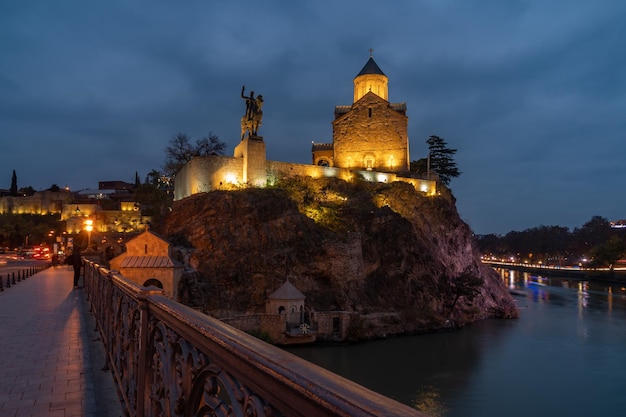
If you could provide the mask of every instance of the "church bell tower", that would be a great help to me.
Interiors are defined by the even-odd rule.
[[[353,103],[355,103],[369,92],[372,92],[384,100],[388,101],[388,78],[382,71],[373,59],[372,55],[372,51],[370,48],[370,56],[368,61],[359,73],[354,79],[354,98]]]

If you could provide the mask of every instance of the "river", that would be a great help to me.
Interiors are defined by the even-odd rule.
[[[343,346],[306,346],[288,349],[293,353],[382,394],[419,409],[434,417],[549,416],[586,417],[626,415],[626,286],[552,277],[545,278],[511,270],[499,270],[502,279],[512,288],[527,295],[515,295],[521,318],[513,320],[485,320],[454,332],[395,338]]]

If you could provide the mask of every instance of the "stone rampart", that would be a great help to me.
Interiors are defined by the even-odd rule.
[[[244,159],[240,158],[221,156],[206,156],[194,158],[182,168],[176,176],[175,185],[175,200],[179,200],[194,194],[211,191],[224,188],[228,189],[244,183],[243,174]]]
[[[207,156],[205,157],[196,157],[183,167],[176,177],[175,190],[175,200],[179,200],[194,194],[223,189],[231,189],[244,186],[243,177],[243,158],[238,158],[222,156]],[[386,182],[401,181],[410,183],[419,191],[431,195],[436,194],[436,182],[422,179],[402,177],[392,173],[352,170],[343,168],[331,167],[275,161],[266,161],[267,184],[271,185],[281,178],[293,176],[308,176],[313,178],[334,177],[349,181],[359,177],[366,181],[379,182]]]
[[[36,193],[31,196],[6,196],[0,197],[0,214],[7,214],[11,213],[18,214],[36,214],[43,215],[60,213],[65,205],[74,198],[69,192],[63,191],[56,192],[54,191],[42,191]]]

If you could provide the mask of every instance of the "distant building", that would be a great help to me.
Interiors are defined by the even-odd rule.
[[[129,183],[122,181],[100,181],[98,188],[101,190],[112,190],[119,191],[124,190],[131,191],[135,188],[134,184]]]
[[[626,228],[626,219],[623,219],[619,220],[611,221],[610,224],[611,228],[617,229]]]
[[[64,206],[71,203],[74,199],[74,195],[68,191],[62,189],[58,191],[52,191],[48,190],[35,192],[32,196],[11,196],[9,195],[0,197],[0,214],[36,214],[40,215],[57,214],[61,212]]]

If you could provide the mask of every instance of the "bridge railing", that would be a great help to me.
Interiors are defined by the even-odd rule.
[[[166,298],[161,290],[139,286],[127,280],[117,273],[107,270],[92,262],[85,261],[85,286],[106,350],[108,363],[111,368],[128,414],[133,417],[156,416],[254,416],[258,417],[301,416],[426,416],[416,410],[372,391],[192,309]]]

